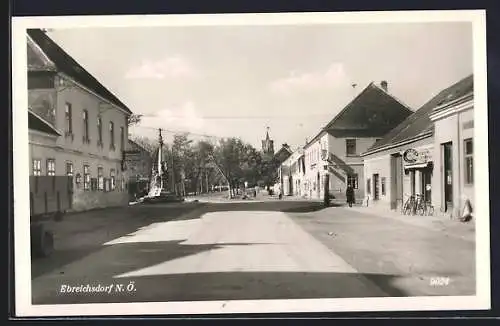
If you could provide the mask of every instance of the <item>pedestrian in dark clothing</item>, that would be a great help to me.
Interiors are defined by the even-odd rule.
[[[351,207],[354,202],[354,190],[351,185],[348,185],[348,186],[346,190],[346,196],[347,202],[350,208]]]

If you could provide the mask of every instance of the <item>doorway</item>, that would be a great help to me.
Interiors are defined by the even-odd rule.
[[[453,152],[452,149],[452,142],[442,144],[443,166],[443,171],[444,171],[443,175],[444,181],[443,179],[444,185],[443,189],[444,191],[444,206],[445,212],[449,212],[453,206],[453,188],[452,157]]]
[[[321,194],[321,185],[320,174],[318,171],[317,176],[317,197],[320,198]]]
[[[398,153],[391,155],[391,172],[390,201],[391,209],[398,209],[398,204],[402,206],[403,198],[403,168],[402,155]]]
[[[378,200],[379,198],[379,174],[373,174],[373,198],[374,200]]]
[[[426,168],[421,171],[421,190],[420,192],[423,196],[424,201],[427,202],[431,202],[432,197],[431,196],[431,185],[432,169],[430,168]]]

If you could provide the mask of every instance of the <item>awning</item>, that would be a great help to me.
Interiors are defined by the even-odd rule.
[[[433,163],[431,162],[424,162],[426,163],[422,163],[409,165],[404,166],[404,168],[405,170],[410,169],[418,169],[425,168],[431,165]]]

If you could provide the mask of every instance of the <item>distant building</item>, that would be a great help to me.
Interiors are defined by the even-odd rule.
[[[128,141],[127,152],[125,163],[128,171],[128,187],[130,195],[136,194],[140,194],[145,191],[149,191],[151,173],[152,173],[153,162],[152,153],[134,141],[129,139]]]
[[[128,194],[126,188],[126,173],[124,169],[123,154],[126,145],[128,132],[128,118],[133,112],[117,98],[40,29],[30,29],[27,34],[28,97],[30,119],[37,117],[56,130],[59,135],[51,133],[51,142],[41,150],[34,142],[34,133],[30,140],[31,146],[31,175],[63,175],[74,176],[72,209],[76,211],[100,207],[128,205]]]
[[[310,198],[323,198],[326,180],[328,180],[329,192],[337,198],[344,197],[347,185],[351,185],[354,189],[356,198],[361,199],[365,197],[365,188],[363,182],[363,160],[360,154],[366,150],[406,118],[413,113],[411,109],[389,93],[387,81],[382,81],[380,86],[372,82],[346,106],[312,139],[304,146],[306,171],[305,190]]]
[[[274,160],[279,164],[281,164],[286,160],[292,155],[293,151],[289,145],[285,143],[282,146],[274,155]]]
[[[302,148],[299,148],[290,155],[281,165],[281,173],[283,188],[283,195],[288,196],[303,196],[303,191],[302,186],[305,173],[304,159],[304,153]]]
[[[269,159],[273,157],[274,155],[274,141],[270,139],[269,132],[269,127],[268,130],[266,132],[266,136],[264,140],[262,140],[262,152],[264,157]]]
[[[278,172],[278,178],[274,188],[279,188],[284,189],[284,175],[288,175],[289,167],[285,163],[293,153],[293,151],[288,144],[285,143],[275,154],[273,158],[273,163]]]

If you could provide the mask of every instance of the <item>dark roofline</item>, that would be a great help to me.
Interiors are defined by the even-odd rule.
[[[62,133],[60,132],[48,122],[30,109],[29,107],[28,109],[28,115],[31,115],[43,125],[47,128],[48,131],[41,130],[35,129],[30,129],[32,130],[33,130],[56,136],[62,136]],[[29,125],[28,128],[30,130]]]
[[[275,157],[276,156],[281,152],[284,150],[285,150],[289,153],[291,154],[294,152],[287,146],[283,146],[275,153]]]
[[[372,81],[353,99],[347,104],[344,107],[340,112],[336,114],[334,118],[324,126],[316,136],[303,147],[304,149],[308,148],[311,144],[317,140],[323,132],[329,133],[328,131],[333,124],[350,108],[352,104],[365,94],[370,88],[376,89],[383,94],[392,98],[397,102],[407,109],[410,114],[415,113],[410,107],[394,96],[385,91],[378,86]]]
[[[326,126],[322,129],[324,130],[329,129],[331,125],[333,125],[340,117],[343,113],[347,111],[347,110],[353,102],[354,102],[359,98],[365,93],[366,93],[370,86],[373,86],[374,82],[370,82],[359,94],[346,105],[344,107],[340,112],[336,114],[334,118],[330,120],[330,122],[326,124]]]
[[[67,75],[83,86],[88,88],[95,93],[126,112],[131,115],[132,111],[111,92],[83,67],[70,55],[44,32],[40,29],[27,29],[28,36],[40,49],[48,59],[54,63],[58,71]],[[86,85],[86,83],[80,80],[80,77],[67,72],[59,66],[60,63],[56,62],[44,48],[34,39],[39,37],[46,41],[67,61],[81,70],[83,75],[87,78],[89,83],[94,84],[94,88],[92,85]]]
[[[344,113],[349,109],[350,109],[351,105],[355,102],[361,97],[370,89],[375,89],[379,91],[380,93],[393,99],[400,104],[406,109],[407,109],[410,114],[414,112],[409,106],[403,103],[398,99],[392,95],[385,91],[379,87],[372,81],[353,99],[322,129],[326,130],[331,128],[331,127],[342,115]]]
[[[384,146],[371,149],[367,150],[367,151],[360,154],[361,157],[363,157],[374,154],[378,153],[411,143],[434,136],[434,130],[428,130],[412,137],[400,141],[396,143],[391,143]]]
[[[401,100],[397,97],[392,94],[391,94],[380,87],[381,86],[377,84],[373,82],[372,81],[372,85],[377,88],[382,92],[389,96],[399,103],[400,104],[406,108],[411,112],[415,112],[415,110]]]
[[[433,105],[429,107],[439,96],[452,92],[457,86],[468,79],[473,78],[473,74],[470,74],[448,87],[443,89],[425,103],[417,110],[413,114],[409,116],[393,129],[393,131],[402,126],[407,125],[410,119],[421,112],[420,110],[431,110],[426,114],[429,118],[437,108],[451,106],[461,101],[472,94],[473,96],[473,91],[464,94],[455,99],[447,101],[445,100]],[[383,145],[377,145],[377,142],[359,156],[366,156],[387,150],[431,136],[434,134],[434,127],[430,130],[427,128],[422,130],[417,134],[400,140],[395,143],[390,142]],[[384,137],[381,139],[386,140],[393,140],[404,132],[405,129],[402,129],[391,135],[392,130]],[[388,138],[389,134],[391,138]]]

